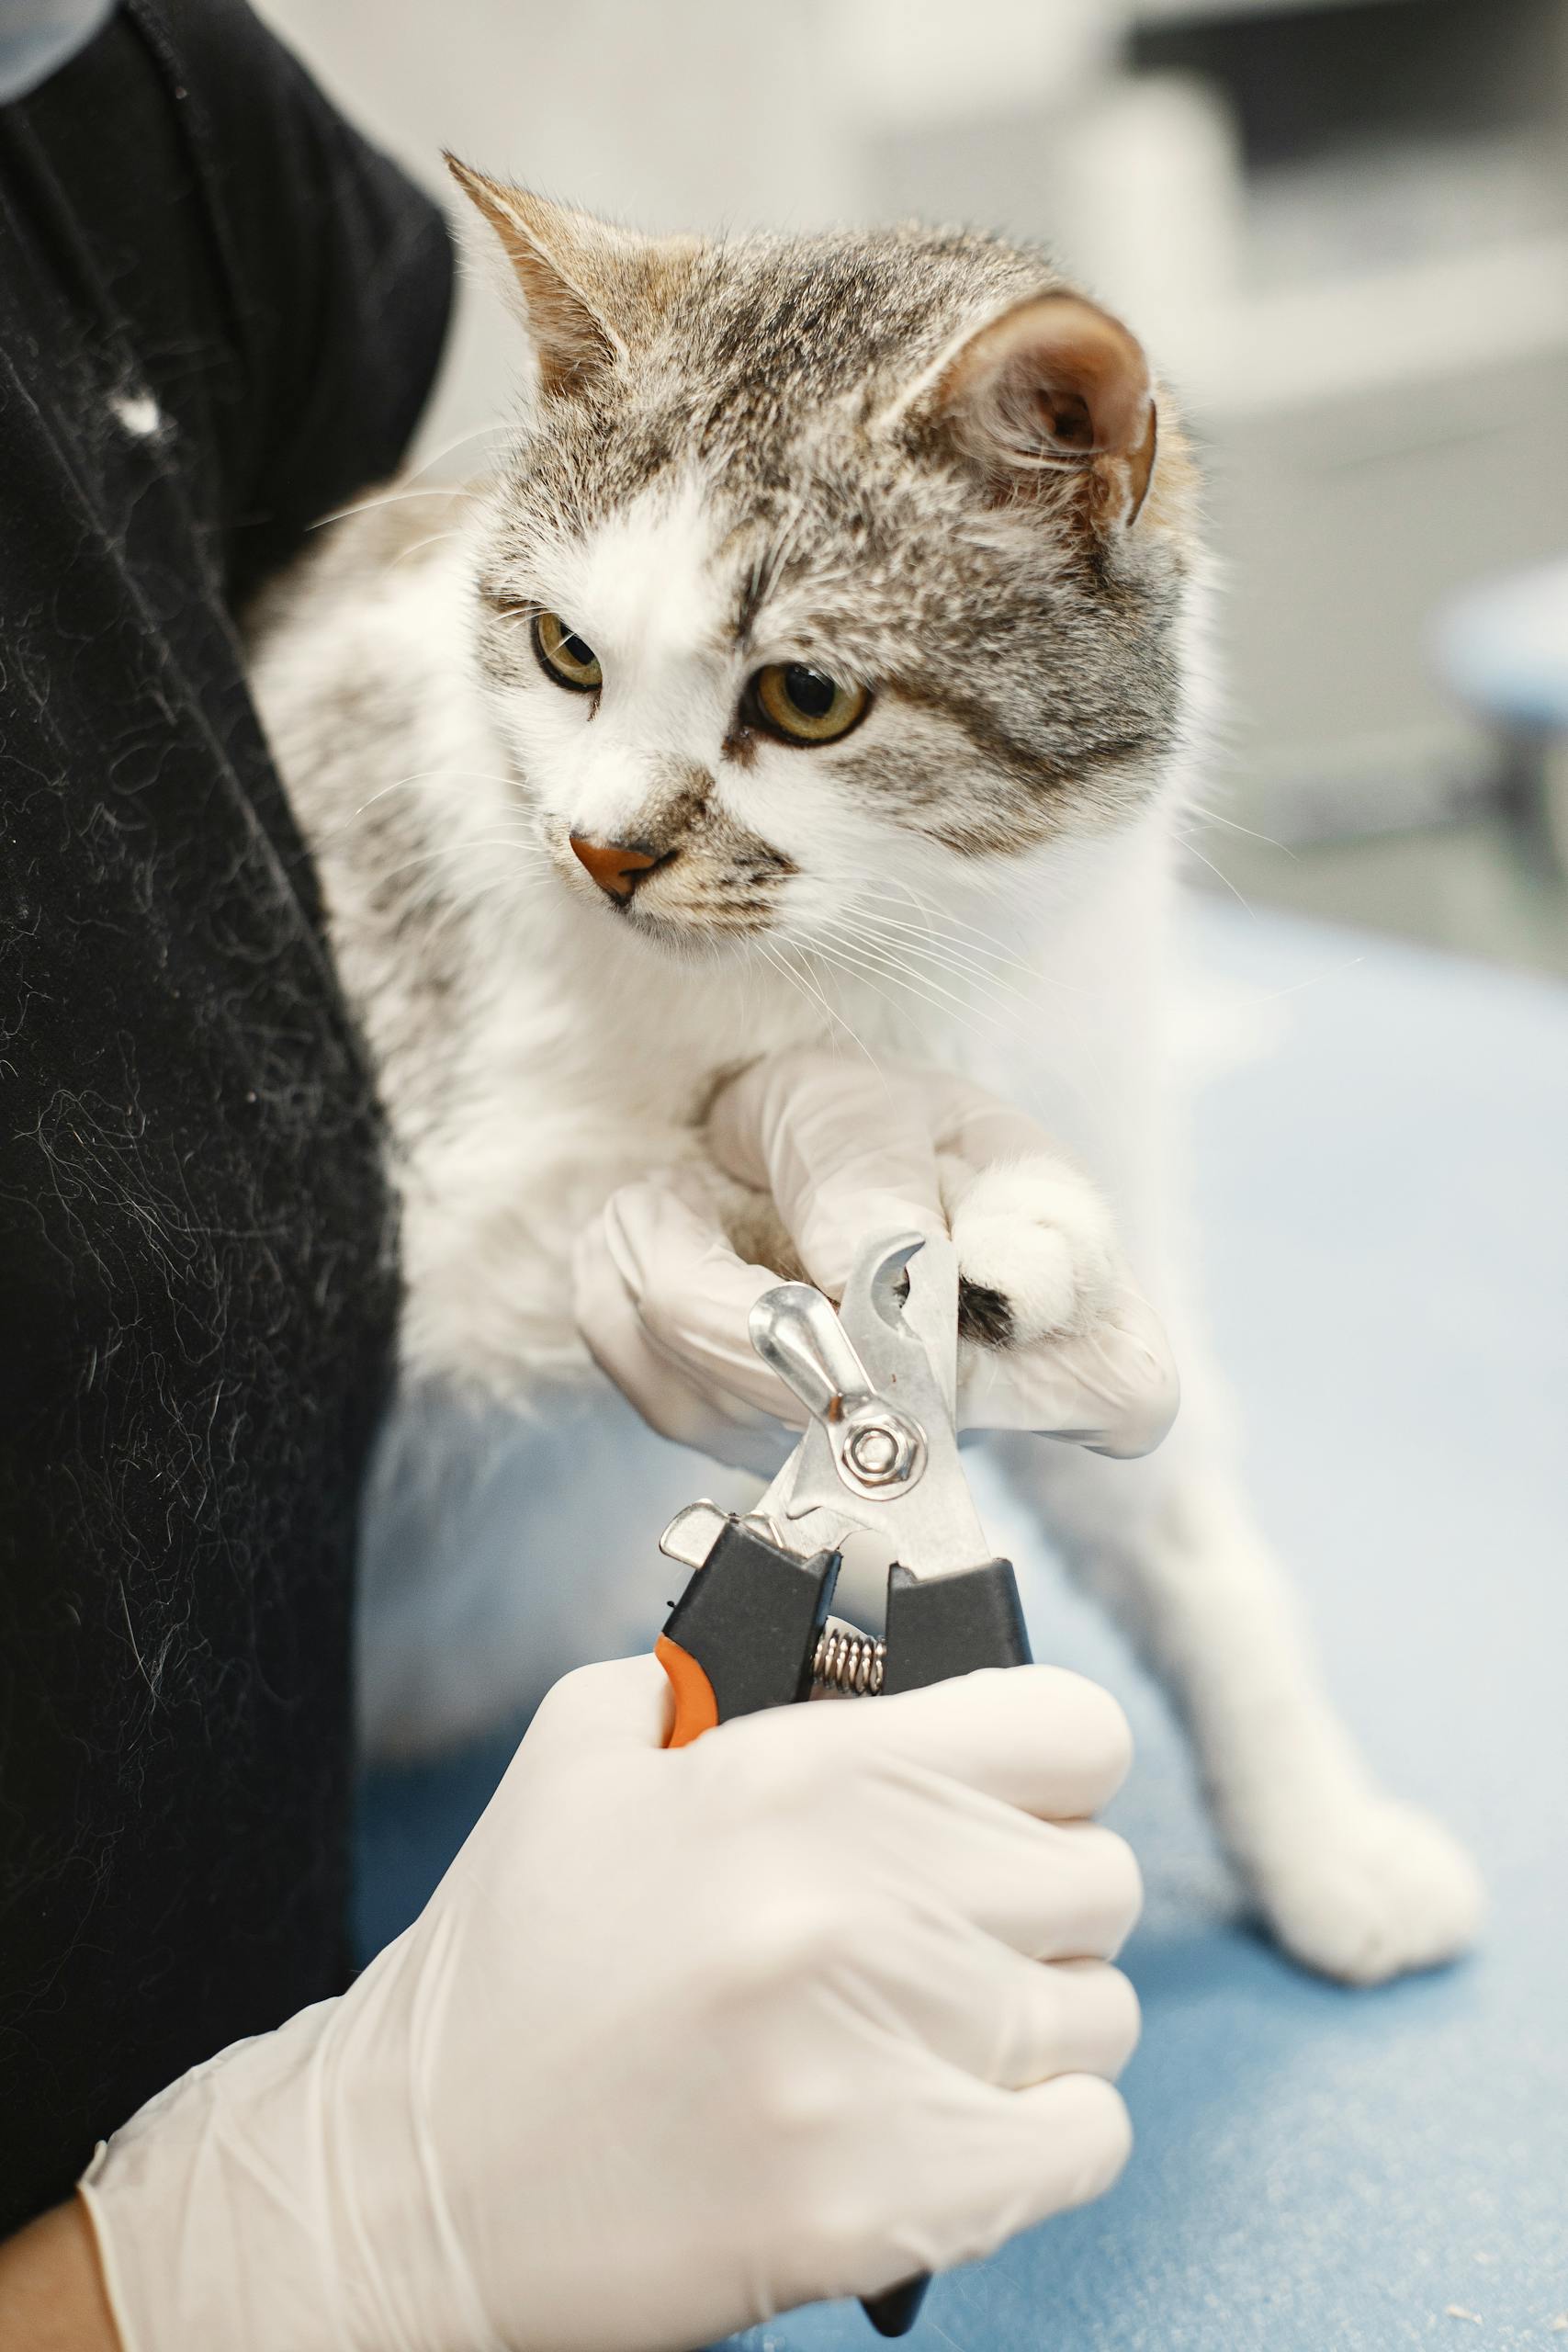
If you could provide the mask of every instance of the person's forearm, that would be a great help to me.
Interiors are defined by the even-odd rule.
[[[45,2214],[0,2245],[0,2343],[25,2352],[121,2352],[120,2340],[110,2312],[92,2228],[81,2201],[74,2199]]]

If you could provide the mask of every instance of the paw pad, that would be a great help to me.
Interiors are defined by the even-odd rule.
[[[1110,1289],[1114,1254],[1109,1211],[1089,1182],[1066,1162],[1040,1159],[954,1173],[944,1168],[950,1221],[961,1272],[961,1336],[999,1345],[1078,1332],[1090,1327]]]

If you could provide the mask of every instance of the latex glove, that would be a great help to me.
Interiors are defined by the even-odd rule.
[[[721,1172],[770,1200],[807,1278],[838,1297],[858,1247],[872,1235],[904,1228],[953,1233],[963,1275],[1009,1305],[1013,1344],[960,1347],[958,1415],[961,1428],[1030,1430],[1122,1457],[1150,1452],[1170,1429],[1180,1393],[1165,1330],[1120,1256],[1107,1209],[1090,1184],[1035,1123],[964,1080],[942,1071],[874,1071],[838,1054],[802,1050],[761,1059],[717,1097],[705,1138]],[[780,1269],[739,1258],[725,1238],[726,1202],[703,1168],[692,1165],[624,1187],[580,1238],[575,1263],[577,1320],[594,1359],[659,1431],[716,1457],[770,1473],[804,1415],[796,1401],[750,1349],[747,1323],[752,1302],[780,1279]]]
[[[549,1694],[494,1799],[423,1914],[345,1994],[197,2069],[145,2109],[102,2149],[84,2185],[127,2352],[626,2352],[704,2342],[807,2299],[872,2290],[981,2254],[1022,2226],[1102,2192],[1124,2162],[1129,2127],[1112,2076],[1136,2038],[1135,1998],[1104,1958],[1116,1951],[1138,1907],[1137,1869],[1122,1842],[1082,1817],[1113,1792],[1129,1752],[1121,1710],[1097,1687],[1044,1667],[981,1674],[902,1697],[795,1707],[727,1724],[687,1749],[665,1752],[666,1684],[651,1657],[581,1669]]]

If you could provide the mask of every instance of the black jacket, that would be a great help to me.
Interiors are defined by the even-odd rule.
[[[350,130],[239,0],[136,0],[28,99],[0,110],[0,2231],[65,2193],[97,2139],[187,2064],[338,1988],[344,1976],[350,1742],[351,1577],[357,1488],[389,1378],[396,1307],[395,1242],[370,1078],[332,975],[314,885],[246,692],[234,613],[316,518],[394,467],[434,372],[450,295],[448,247],[435,209]]]

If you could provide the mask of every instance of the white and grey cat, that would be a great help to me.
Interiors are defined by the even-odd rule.
[[[1474,1871],[1440,1827],[1376,1790],[1324,1698],[1282,1578],[1232,1480],[1216,1410],[1180,1330],[1163,1131],[1161,1027],[1175,822],[1202,744],[1202,567],[1190,454],[1132,336],[1064,285],[1042,253],[953,232],[646,241],[456,167],[527,327],[532,392],[502,466],[477,489],[371,507],[273,594],[256,626],[255,694],[295,809],[318,863],[341,977],[377,1066],[402,1206],[405,1375],[440,1375],[528,1405],[595,1377],[572,1325],[570,1265],[573,1235],[622,1182],[702,1153],[701,1117],[717,1076],[772,1047],[852,1034],[871,1051],[962,1068],[1033,1110],[1099,1182],[1133,1267],[1176,1329],[1188,1395],[1175,1435],[1138,1464],[1028,1439],[1008,1442],[1009,1464],[1077,1572],[1134,1636],[1189,1723],[1223,1838],[1281,1943],[1330,1975],[1369,1982],[1450,1956],[1472,1936],[1480,1906]],[[1041,1306],[1010,1283],[991,1336],[1041,1330]],[[1037,1217],[1067,1213],[1043,1162]],[[970,1018],[1004,981],[1006,1020]]]

